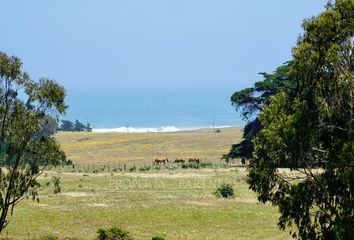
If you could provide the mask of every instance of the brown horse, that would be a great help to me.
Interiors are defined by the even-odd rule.
[[[187,161],[190,163],[195,162],[193,163],[198,163],[199,164],[200,163],[200,159],[198,158],[191,158]]]
[[[174,163],[184,163],[185,161],[185,160],[178,158],[175,160],[174,159]]]
[[[159,165],[163,163],[164,165],[169,162],[168,158],[156,158],[154,161],[154,165]]]

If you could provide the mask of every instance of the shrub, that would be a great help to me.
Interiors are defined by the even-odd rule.
[[[38,240],[58,240],[59,238],[55,236],[45,236],[43,237],[42,237]]]
[[[234,189],[232,184],[223,183],[218,189],[217,188],[216,194],[218,197],[227,198],[233,198],[235,195]]]
[[[214,166],[214,164],[210,162],[201,162],[200,164],[201,168],[213,168]]]
[[[99,229],[97,233],[98,234],[97,239],[98,240],[132,240],[129,235],[129,232],[125,231],[115,227],[108,229]]]
[[[35,238],[32,240],[59,240],[59,238],[57,236],[47,235],[49,236],[44,236],[39,238]],[[65,237],[64,238],[60,238],[60,239],[61,240],[78,240],[77,238]]]
[[[156,170],[161,170],[161,166],[159,165],[155,165],[153,168]]]
[[[61,192],[60,181],[60,177],[57,177],[53,176],[51,180],[53,184],[54,188],[53,190],[55,194],[57,194]]]
[[[105,167],[99,167],[95,169],[91,172],[96,173],[100,173],[105,172],[106,168],[105,170]]]
[[[44,236],[37,239],[38,238],[32,239],[35,240],[59,240],[59,238],[57,236],[53,236],[49,235],[48,236]],[[60,238],[60,239],[61,240],[78,240],[77,238],[65,237],[64,238]]]
[[[114,168],[113,167],[112,172],[121,172],[122,170],[122,168],[118,167],[120,168]]]
[[[189,163],[184,163],[182,164],[182,168],[186,169],[190,168],[194,169],[198,169],[201,168],[201,165],[197,163],[193,162]]]
[[[153,240],[165,240],[165,238],[160,236],[156,236],[151,239]]]
[[[137,169],[135,165],[129,168],[129,172],[135,172]]]
[[[169,165],[165,165],[164,168],[167,170],[176,170],[180,168],[180,166],[179,165],[171,164],[167,164]]]
[[[151,166],[141,166],[139,169],[139,171],[143,172],[148,171],[151,169]]]

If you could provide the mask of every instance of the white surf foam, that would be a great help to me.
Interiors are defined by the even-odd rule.
[[[174,126],[165,126],[167,127],[149,128],[138,128],[130,127],[106,128],[97,128],[93,129],[93,132],[106,133],[112,132],[123,133],[147,133],[152,132],[150,133],[167,132],[168,132],[189,131],[203,129],[210,129],[214,127],[194,127],[178,128]],[[223,128],[232,127],[230,126],[227,125],[223,126],[216,126],[213,128]]]

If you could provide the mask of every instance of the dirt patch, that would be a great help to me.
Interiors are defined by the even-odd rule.
[[[91,207],[97,207],[106,208],[110,206],[108,204],[100,203],[96,203],[94,204],[90,204]]]
[[[178,178],[202,178],[206,176],[203,174],[195,173],[177,172],[164,172],[162,173],[125,173],[124,176],[134,177],[149,178],[169,178],[173,179]]]
[[[236,198],[235,200],[236,202],[241,203],[254,204],[259,203],[257,199],[255,198]]]
[[[83,192],[65,192],[67,193],[63,193],[60,195],[71,197],[86,197],[87,195],[87,193]]]
[[[185,201],[182,203],[187,205],[202,206],[210,206],[215,205],[209,202],[197,201]]]

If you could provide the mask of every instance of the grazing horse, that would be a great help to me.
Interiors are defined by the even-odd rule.
[[[168,158],[156,158],[154,161],[154,165],[159,165],[163,163],[164,165],[169,162]]]
[[[193,163],[198,163],[199,164],[200,163],[200,159],[198,158],[191,158],[187,161],[190,163],[195,162]]]
[[[185,161],[185,160],[177,158],[178,159],[174,160],[174,163],[184,163]]]

